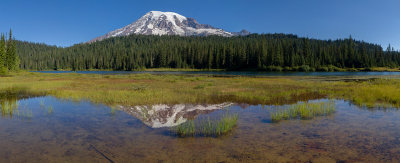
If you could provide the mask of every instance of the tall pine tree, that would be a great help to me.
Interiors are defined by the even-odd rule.
[[[4,34],[1,34],[0,47],[0,68],[4,67],[5,66],[6,54],[6,42],[4,36]]]
[[[10,28],[10,31],[9,38],[7,42],[6,53],[6,65],[9,71],[10,70],[17,70],[19,67],[19,63],[20,61],[16,51],[16,46],[15,42],[12,37],[12,32]]]
[[[5,64],[6,60],[6,47],[5,38],[4,34],[1,34],[0,47],[0,76],[1,74],[5,74],[7,73],[7,69]]]

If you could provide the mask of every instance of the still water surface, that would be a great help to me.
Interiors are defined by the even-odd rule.
[[[106,106],[93,104],[89,102],[76,102],[61,100],[51,97],[39,97],[18,100],[18,112],[15,107],[12,112],[2,104],[2,115],[0,119],[0,162],[159,162],[163,161],[172,162],[233,162],[237,161],[256,162],[294,162],[400,162],[400,112],[396,109],[375,109],[359,108],[346,101],[336,100],[336,113],[327,116],[317,117],[311,120],[289,120],[271,124],[270,115],[273,110],[273,106],[257,106],[227,103],[210,105],[162,105],[110,108]],[[209,137],[178,138],[169,134],[169,127],[184,123],[190,119],[199,119],[207,117],[219,117],[227,112],[239,114],[238,126],[229,134],[219,138]]]
[[[267,72],[247,71],[34,71],[32,72],[51,73],[69,73],[92,74],[103,74],[107,75],[116,74],[141,74],[145,73],[154,74],[161,74],[190,75],[196,74],[199,75],[230,75],[253,76],[383,76],[396,75],[400,75],[400,72]]]

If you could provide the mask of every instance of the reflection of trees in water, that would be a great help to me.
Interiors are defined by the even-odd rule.
[[[25,118],[31,118],[32,116],[32,110],[30,109],[25,105],[21,107],[20,106],[17,98],[15,97],[11,97],[4,99],[0,99],[1,117],[4,118],[11,118],[9,119],[16,118],[20,118],[24,119]]]

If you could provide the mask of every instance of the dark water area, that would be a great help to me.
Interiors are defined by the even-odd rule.
[[[400,162],[400,113],[397,109],[361,108],[346,101],[335,100],[336,112],[327,116],[321,116],[306,120],[284,120],[277,123],[271,123],[271,113],[278,107],[227,103],[208,105],[194,105],[190,104],[174,105],[162,105],[127,107],[111,107],[93,104],[89,102],[75,102],[48,97],[37,97],[28,99],[3,101],[1,107],[2,112],[0,120],[0,162],[163,162],[306,162]],[[239,115],[237,126],[229,134],[219,137],[197,137],[179,138],[169,134],[170,127],[185,123],[190,119],[195,121],[209,117],[216,118],[227,112],[234,113]],[[329,101],[322,99],[309,102]]]
[[[121,74],[145,74],[143,73],[152,74],[163,74],[186,75],[229,75],[252,76],[381,76],[400,75],[400,72],[268,72],[246,71],[33,71],[31,72],[52,73],[68,73],[91,74],[102,74],[106,75]]]

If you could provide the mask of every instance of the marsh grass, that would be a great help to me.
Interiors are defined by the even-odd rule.
[[[273,105],[293,104],[299,101],[305,101],[323,98],[337,98],[351,101],[360,106],[365,105],[368,107],[383,106],[388,107],[400,107],[400,79],[384,79],[353,81],[341,81],[339,77],[335,77],[333,82],[330,77],[257,77],[190,75],[163,75],[141,74],[111,75],[81,74],[72,73],[68,74],[48,74],[40,73],[20,72],[7,77],[0,77],[0,100],[4,97],[17,96],[22,97],[48,95],[67,100],[80,101],[90,101],[98,104],[131,106],[140,105],[194,103],[206,103],[213,104],[227,102],[244,103],[258,105],[258,104]]]
[[[137,91],[145,91],[147,88],[147,86],[143,85],[134,85],[132,88],[132,90]]]
[[[199,84],[201,85],[197,85],[197,86],[193,88],[196,89],[203,89],[207,86],[203,84]]]
[[[39,104],[40,108],[45,108],[45,105],[44,100],[39,100]]]
[[[27,108],[27,107],[26,103],[23,107],[20,107],[20,105],[17,99],[18,98],[11,98],[9,99],[1,99],[0,101],[1,117],[4,118],[8,118],[13,119],[11,118],[25,119],[29,119],[33,117],[33,114],[31,109]]]
[[[24,86],[11,86],[9,87],[0,87],[0,99],[6,99],[19,97],[23,98],[32,95],[30,94],[34,95],[33,93],[29,92],[29,88]],[[0,86],[3,84],[5,84],[6,83],[2,83]]]
[[[277,110],[271,113],[271,121],[274,122],[278,122],[284,120],[299,119],[308,120],[306,119],[311,119],[318,116],[326,116],[331,114],[335,112],[336,110],[335,105],[335,101],[331,100],[328,102],[314,102],[316,103],[303,102],[291,105],[287,107],[281,106],[283,107],[274,108]]]
[[[111,116],[115,116],[116,114],[117,109],[118,111],[118,106],[114,105],[112,106],[110,106],[110,114]]]
[[[52,114],[54,110],[53,111],[53,106],[51,105],[49,105],[48,110],[48,114]]]
[[[197,136],[208,137],[217,137],[228,134],[231,130],[232,131],[237,124],[238,116],[238,114],[233,114],[225,113],[223,116],[218,119],[214,120],[212,120],[208,116],[207,120],[203,120],[197,121],[190,120],[187,122],[179,125],[170,129],[170,133],[175,136],[182,137],[193,137]]]

